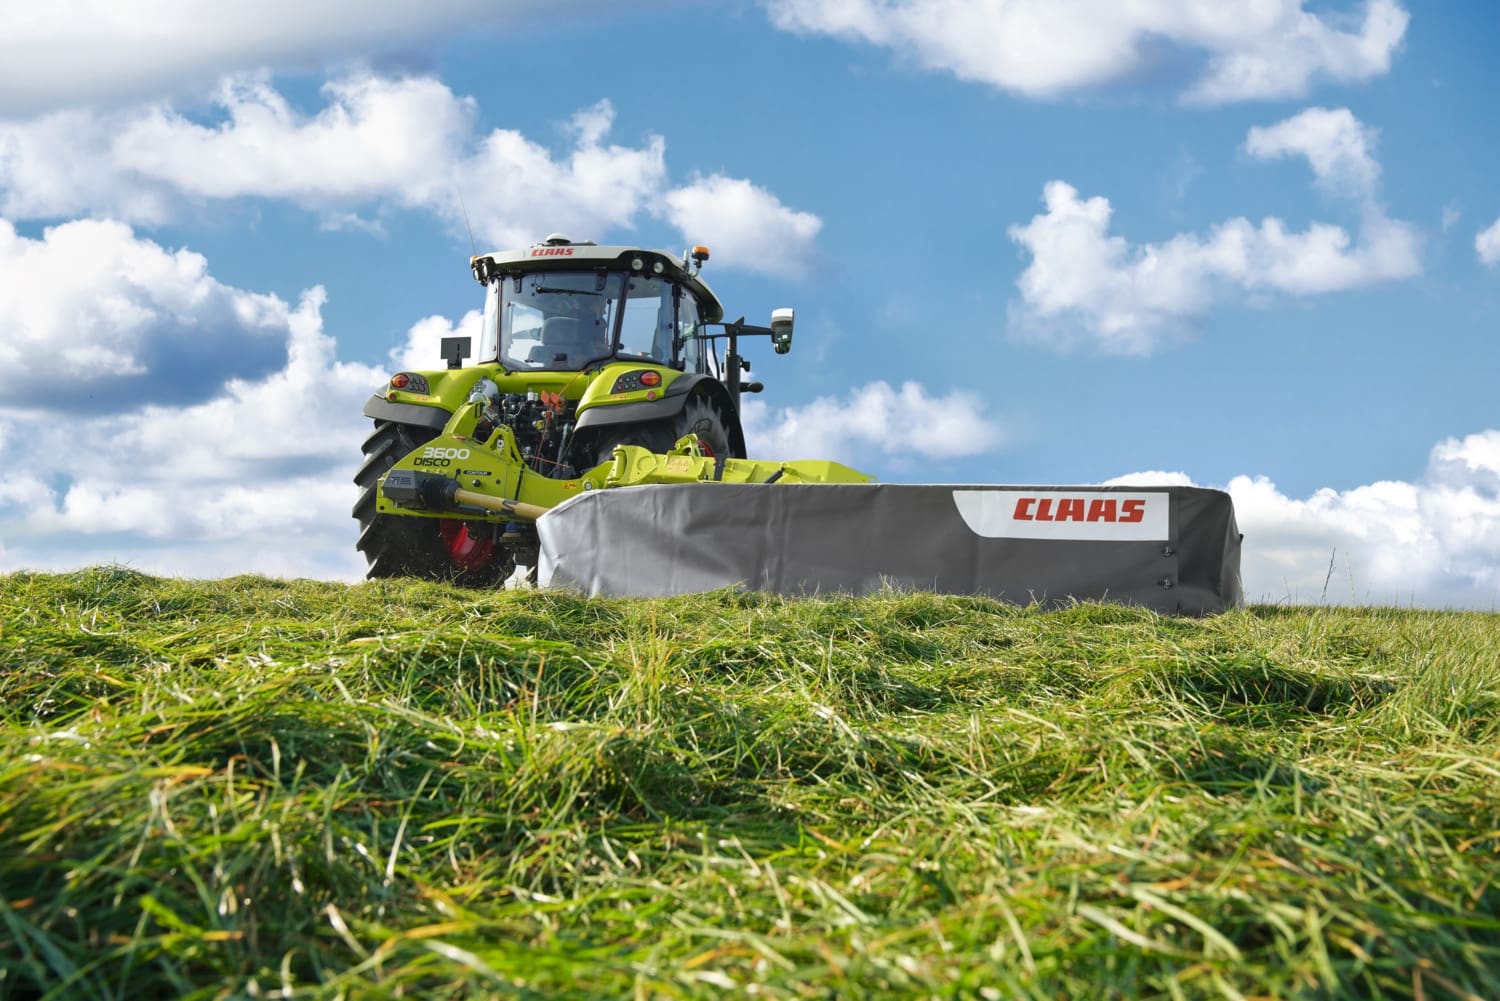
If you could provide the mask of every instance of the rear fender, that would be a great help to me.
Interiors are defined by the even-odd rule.
[[[417,426],[439,431],[446,425],[452,415],[449,411],[439,406],[389,401],[377,393],[370,398],[365,405],[362,412],[366,416],[376,420]]]
[[[623,424],[634,424],[674,418],[681,413],[687,402],[693,395],[701,395],[714,402],[723,416],[733,456],[742,458],[746,455],[744,436],[739,417],[727,390],[720,382],[710,376],[701,374],[684,374],[671,382],[659,400],[635,401],[610,404],[601,402],[580,413],[576,426],[577,430],[590,432]]]

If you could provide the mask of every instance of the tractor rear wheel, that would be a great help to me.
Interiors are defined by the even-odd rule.
[[[476,586],[489,586],[503,581],[515,569],[509,554],[491,538],[472,535],[465,522],[454,520],[383,515],[376,510],[376,490],[381,477],[400,459],[436,435],[428,428],[376,420],[375,429],[363,445],[365,460],[354,479],[361,492],[351,514],[359,520],[361,532],[356,548],[366,554],[368,578],[415,577],[450,581]]]
[[[595,442],[595,465],[610,461],[615,446],[624,445],[640,446],[654,453],[664,453],[670,450],[680,438],[690,434],[696,435],[704,455],[722,460],[731,457],[730,441],[724,418],[715,404],[705,397],[696,395],[689,398],[682,411],[672,418],[605,428]]]
[[[695,395],[690,397],[683,409],[676,417],[673,432],[675,440],[689,434],[696,434],[704,455],[720,459],[732,458],[729,436],[724,416],[713,402],[705,396]]]

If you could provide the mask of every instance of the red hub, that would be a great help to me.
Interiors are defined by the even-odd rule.
[[[478,571],[487,566],[493,557],[496,544],[493,539],[482,540],[474,537],[464,522],[452,520],[439,520],[438,527],[449,557],[454,564],[467,571]]]

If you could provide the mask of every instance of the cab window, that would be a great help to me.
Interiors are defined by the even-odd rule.
[[[681,367],[686,371],[695,372],[707,371],[705,341],[700,338],[705,332],[701,323],[697,301],[693,295],[684,289],[680,289],[676,329],[680,352]]]
[[[664,363],[671,360],[673,323],[672,284],[656,277],[635,276],[628,279],[619,343],[619,353],[647,358]]]

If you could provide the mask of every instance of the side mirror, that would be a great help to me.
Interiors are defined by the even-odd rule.
[[[779,308],[772,311],[771,326],[771,339],[775,353],[786,354],[791,350],[794,322],[794,308]]]
[[[472,339],[468,337],[443,337],[440,341],[440,354],[449,369],[457,369],[461,367],[462,360],[471,356],[472,348]]]

